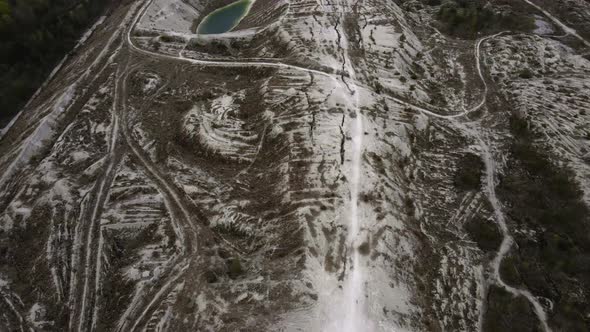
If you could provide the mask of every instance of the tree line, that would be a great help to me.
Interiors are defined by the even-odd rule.
[[[528,31],[534,27],[534,21],[531,16],[525,15],[507,7],[502,11],[497,10],[489,1],[475,0],[448,0],[444,1],[434,0],[429,0],[429,3],[435,5],[440,4],[439,10],[437,14],[437,18],[442,25],[442,29],[449,34],[464,38],[475,38],[479,32],[488,33],[505,30]]]
[[[63,56],[73,48],[83,32],[91,25],[104,10],[110,1],[91,0],[0,0],[0,83],[0,127],[4,126],[24,105]]]

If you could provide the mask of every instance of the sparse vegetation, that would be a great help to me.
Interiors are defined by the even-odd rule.
[[[582,199],[582,193],[570,170],[553,162],[533,144],[535,137],[525,120],[513,116],[511,120],[512,133],[515,137],[506,174],[501,179],[499,193],[506,207],[510,220],[514,226],[527,231],[526,235],[516,234],[515,239],[519,248],[508,261],[503,263],[502,276],[507,282],[514,284],[521,282],[535,294],[551,299],[556,304],[550,321],[557,330],[570,331],[581,331],[590,329],[590,323],[584,319],[589,304],[588,299],[590,295],[590,269],[587,264],[590,260],[590,211]]]
[[[261,1],[247,20],[247,30],[227,36],[195,37],[188,50],[175,43],[173,30],[187,30],[187,5],[202,11],[201,2],[144,9],[126,1],[107,19],[108,28],[71,60],[83,63],[95,61],[99,66],[73,66],[70,77],[86,73],[94,82],[79,81],[75,100],[62,117],[50,117],[33,136],[30,132],[48,110],[43,106],[23,117],[20,140],[5,139],[3,167],[18,170],[3,177],[4,224],[0,229],[1,290],[15,292],[25,304],[15,303],[27,322],[34,302],[48,308],[47,326],[36,329],[63,330],[70,326],[99,330],[138,329],[256,331],[295,324],[303,307],[332,311],[329,293],[352,294],[347,287],[361,290],[371,311],[394,327],[425,331],[541,331],[530,302],[497,286],[497,275],[490,265],[504,237],[496,217],[502,212],[517,243],[500,266],[503,281],[536,294],[546,309],[555,330],[587,331],[587,275],[590,270],[586,228],[575,229],[570,223],[582,224],[573,177],[532,144],[536,139],[525,122],[512,121],[516,141],[511,150],[506,128],[505,99],[522,103],[538,98],[530,89],[549,95],[542,86],[527,87],[525,80],[492,83],[490,74],[518,79],[522,68],[550,83],[572,107],[563,111],[558,102],[551,111],[538,102],[528,108],[534,116],[560,110],[555,119],[569,119],[583,102],[577,95],[585,92],[578,68],[551,66],[560,75],[548,75],[531,57],[543,54],[542,45],[558,46],[557,64],[571,50],[558,48],[560,40],[509,34],[481,45],[438,35],[430,27],[435,9],[422,10],[417,1],[373,2],[318,7],[304,2],[270,27],[262,24],[273,1]],[[493,19],[502,9],[497,0],[422,0],[432,5],[462,4],[454,32],[470,37],[500,27]],[[68,88],[69,83],[56,78],[38,101],[62,107],[54,95]],[[24,158],[40,136],[49,136],[36,164],[27,165]],[[555,123],[561,128],[573,129],[578,144],[584,121]],[[498,209],[492,177],[502,176],[502,209]],[[135,45],[128,45],[133,21],[153,31],[135,32]],[[59,204],[65,205],[63,222],[51,209]],[[111,38],[118,48],[101,48],[102,42]],[[462,101],[475,111],[459,115]],[[554,130],[550,117],[535,119]],[[46,203],[49,209],[38,215],[33,209]],[[304,319],[304,325],[318,326],[311,316]],[[50,136],[37,134],[51,124]],[[352,307],[357,297],[344,296]],[[491,142],[475,149],[479,139]],[[149,43],[149,52],[137,50]],[[527,45],[523,54],[517,44]]]
[[[45,221],[50,218],[51,210],[48,206],[40,205],[33,209],[28,223],[18,222],[12,230],[0,233],[0,265],[3,278],[11,280],[10,288],[18,295],[25,306],[30,306],[37,302],[56,303],[48,309],[44,318],[61,324],[67,320],[65,305],[61,303],[57,303],[57,299],[50,281],[46,276],[51,274],[48,261],[42,261],[37,258],[44,255],[47,242],[38,239],[46,239],[50,230]]]
[[[162,240],[157,233],[157,225],[153,224],[136,233],[127,231],[107,231],[103,233],[107,247],[106,251],[108,254],[108,263],[105,267],[109,273],[102,286],[102,303],[100,316],[104,318],[99,323],[100,330],[112,330],[121,314],[121,308],[124,308],[132,298],[136,282],[128,278],[124,273],[125,269],[133,264],[138,258],[138,251],[147,244],[156,243]]]

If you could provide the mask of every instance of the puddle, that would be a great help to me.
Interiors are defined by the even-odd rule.
[[[546,35],[554,33],[554,30],[551,24],[544,20],[543,19],[542,17],[535,15],[535,24],[536,28],[534,29],[533,33],[541,35]]]
[[[246,16],[254,0],[240,0],[218,9],[207,15],[199,25],[197,29],[197,34],[218,34],[230,31],[237,26],[242,19]]]

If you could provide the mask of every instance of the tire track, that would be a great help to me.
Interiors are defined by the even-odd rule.
[[[168,179],[164,177],[133,139],[128,131],[123,114],[122,134],[126,144],[145,170],[149,177],[152,178],[163,195],[171,208],[171,213],[180,215],[183,225],[174,228],[180,229],[189,228],[191,236],[183,238],[183,257],[188,253],[195,253],[197,246],[197,230],[192,222],[191,214],[174,184]],[[259,61],[225,61],[201,60],[183,57],[182,51],[176,56],[158,53],[143,49],[134,44],[131,37],[131,33],[138,22],[145,14],[153,0],[148,0],[138,12],[131,25],[127,28],[126,45],[128,49],[141,55],[155,58],[187,62],[195,65],[217,67],[248,67],[281,68],[305,72],[327,77],[338,83],[337,73],[329,73],[317,70],[279,62]],[[134,300],[135,304],[130,306],[120,321],[118,331],[134,330],[142,325],[151,310],[157,306],[157,301],[171,289],[173,285],[189,267],[190,262],[188,258],[179,259],[182,263],[173,265],[169,276],[157,291],[155,285],[151,288],[155,293],[149,304],[144,300]],[[482,44],[487,40],[503,34],[505,32],[479,39],[475,46],[475,54],[477,62],[477,71],[484,85],[484,91],[481,101],[476,105],[457,114],[444,115],[404,101],[392,96],[384,96],[387,98],[411,109],[437,118],[450,120],[462,117],[483,107],[487,102],[488,87],[483,75],[480,62],[481,58],[480,49]],[[126,81],[128,73],[126,71],[121,83],[119,96],[122,100],[120,112],[125,113]],[[357,127],[360,125],[362,133],[362,120],[358,110],[358,89],[353,92],[357,101]],[[491,168],[489,172],[493,178],[495,174],[495,168]],[[133,321],[133,326],[128,326],[127,321]],[[362,152],[362,141],[358,150]],[[83,326],[83,321],[79,321],[79,326]],[[355,146],[359,144],[358,140],[354,142]],[[145,308],[137,310],[144,305]],[[178,233],[184,234],[182,230]]]

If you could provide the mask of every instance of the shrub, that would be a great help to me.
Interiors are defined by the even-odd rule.
[[[487,1],[471,0],[452,0],[446,2],[441,6],[437,15],[438,20],[443,24],[443,29],[453,35],[464,37],[475,37],[479,31],[484,31],[517,30],[528,31],[534,28],[534,20],[530,17],[511,12],[496,13],[487,5]]]
[[[521,277],[517,265],[518,263],[516,258],[512,256],[506,256],[502,261],[500,267],[500,274],[503,281],[508,284],[512,286],[519,286],[521,283]]]
[[[461,158],[458,162],[457,166],[457,170],[454,179],[454,184],[457,189],[467,191],[474,190],[478,190],[481,186],[481,179],[483,172],[484,164],[480,157],[472,153],[468,153]]]
[[[529,79],[533,77],[533,72],[528,68],[524,68],[526,69],[522,69],[519,73],[519,77],[525,79]]]
[[[230,259],[227,263],[228,267],[228,274],[230,278],[234,279],[240,276],[244,271],[241,263],[239,257],[235,257]]]
[[[170,35],[161,35],[159,38],[161,42],[168,43],[176,43],[174,42],[180,43],[184,42],[184,39],[181,37]]]
[[[469,222],[464,225],[464,227],[471,239],[475,241],[480,249],[485,252],[493,252],[497,251],[502,241],[502,235],[495,224],[491,221],[480,218],[475,218]]]

